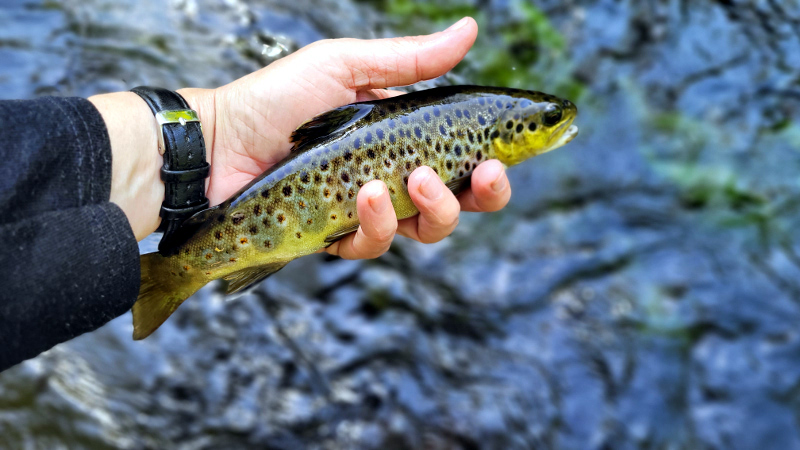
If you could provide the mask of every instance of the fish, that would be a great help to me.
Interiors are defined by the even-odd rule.
[[[139,296],[132,308],[135,341],[149,336],[190,296],[212,280],[225,279],[227,295],[241,292],[270,276],[295,259],[321,250],[357,229],[359,225],[356,202],[359,189],[374,178],[385,182],[398,220],[418,214],[407,190],[408,176],[420,166],[430,166],[456,195],[468,187],[471,173],[481,162],[496,158],[507,167],[568,144],[579,132],[574,124],[578,108],[568,100],[537,91],[477,86],[448,86],[414,92],[382,100],[353,103],[320,114],[300,126],[291,134],[291,153],[219,205],[204,210],[187,219],[176,233],[161,242],[158,252],[141,255],[141,280]]]

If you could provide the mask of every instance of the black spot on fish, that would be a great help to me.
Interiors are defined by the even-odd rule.
[[[346,151],[343,156],[345,160],[345,161],[349,161],[352,159],[353,155],[350,151]],[[357,146],[356,148],[358,148]]]
[[[429,113],[427,112],[425,112],[423,116],[424,121],[427,123],[429,123],[431,119],[431,117]]]
[[[217,230],[214,234],[215,238],[218,240],[222,239],[223,238],[223,234],[221,230]]]
[[[319,183],[321,183],[322,179],[320,173],[319,175],[318,173],[314,175],[314,182],[318,184]]]
[[[367,152],[367,156],[372,159],[373,159],[377,156],[376,155],[373,149],[371,147]]]
[[[462,150],[461,146],[457,144],[454,148],[454,151],[457,156],[461,156]]]
[[[481,126],[485,125],[486,121],[482,115],[478,115],[478,121]]]
[[[260,204],[256,204],[253,209],[254,214],[255,216],[259,216],[261,214],[262,210],[262,208]]]
[[[479,162],[481,160],[483,156],[481,151],[479,149],[476,153],[476,158]]]
[[[355,193],[352,188],[348,192],[348,198],[350,199],[354,198],[355,194]]]
[[[537,128],[537,124],[535,122],[531,122],[528,126],[529,131],[534,132]]]
[[[428,146],[432,145],[432,139],[431,137],[426,135],[425,139],[426,143]]]
[[[320,163],[320,170],[325,171],[327,171],[329,167],[329,163],[328,160],[323,159]]]
[[[267,248],[271,248],[272,246],[272,244],[270,240],[266,240],[264,243],[264,246]]]
[[[516,133],[520,133],[523,129],[524,127],[521,123],[517,125],[516,129]]]
[[[242,212],[236,212],[231,216],[231,220],[234,225],[238,225],[240,223],[244,220],[245,214]]]
[[[387,105],[387,110],[388,108],[389,112],[396,112],[397,108],[397,106],[393,103],[389,103],[391,104]]]
[[[415,153],[415,149],[410,145],[408,145],[406,149],[409,155],[413,155]]]
[[[271,215],[275,212],[274,211],[273,207],[268,205],[266,208],[266,211],[267,215]]]
[[[296,236],[299,240],[300,239],[302,238],[302,234],[300,232],[296,232]]]
[[[483,141],[483,134],[479,132],[479,133],[476,134],[477,139],[478,143],[482,143]]]
[[[348,173],[346,172],[342,172],[341,175],[341,179],[346,183],[348,183],[350,181],[350,177]]]
[[[291,196],[292,192],[292,187],[289,185],[287,185],[282,188],[282,192],[285,197],[287,197]]]
[[[399,148],[398,151],[398,152],[401,158],[402,157],[405,155],[405,150],[403,148]]]
[[[408,184],[409,177],[408,176],[404,176],[403,179],[404,184]],[[408,166],[408,163],[407,164]]]
[[[484,131],[484,137],[487,139],[489,139],[490,133],[491,132],[489,128],[486,128]]]
[[[325,198],[328,198],[330,195],[330,190],[327,188],[326,188],[323,190],[323,194]]]
[[[330,218],[332,219],[330,220],[336,220],[337,218],[337,217],[335,214],[331,214]]]
[[[329,185],[333,184],[333,176],[329,175],[326,179],[326,183]]]
[[[336,195],[336,199],[338,202],[342,202],[343,201],[343,197],[341,193],[339,192],[337,192]]]
[[[468,139],[471,143],[474,143],[474,136],[471,130],[470,130],[467,131]]]
[[[382,129],[377,129],[376,131],[376,135],[378,139],[378,140],[382,140],[384,137],[384,133]]]
[[[269,198],[270,194],[269,190],[267,189],[260,191],[261,198],[262,197],[266,199]]]
[[[368,176],[371,170],[371,166],[367,165],[365,165],[363,169],[364,173]]]
[[[284,215],[283,214],[279,214],[277,217],[277,219],[279,223],[283,223],[286,219]]]
[[[422,138],[422,132],[420,127],[415,127],[414,132],[417,138]]]
[[[462,170],[459,170],[458,175],[459,177],[463,177],[464,173]]]
[[[507,120],[506,127],[508,129],[512,129],[513,125],[513,121],[509,120],[508,122]]]
[[[390,133],[389,138],[390,143],[394,143],[395,141],[395,135],[392,133]]]
[[[439,117],[441,112],[440,111],[439,107],[435,106],[434,105],[433,112],[433,113],[435,117]]]
[[[415,161],[415,163],[417,166],[421,166],[422,164],[422,163],[420,158],[416,158]]]
[[[359,188],[363,186],[363,181],[359,179],[359,180],[356,181],[356,183]]]
[[[393,160],[396,159],[396,155],[394,151],[390,150],[389,153],[389,158]]]
[[[348,217],[348,218],[352,218],[353,217],[353,213],[351,211],[347,213]]]
[[[217,217],[218,222],[223,223],[225,221],[226,217],[224,214],[222,214]]]
[[[447,141],[444,145],[444,149],[445,153],[449,153],[451,149],[450,145]]]
[[[424,150],[423,151],[424,156],[427,160],[429,157],[429,153],[427,149],[426,149]]]
[[[361,141],[360,138],[355,138],[353,145],[355,149],[359,149],[361,145]]]
[[[406,161],[405,166],[406,170],[410,170],[411,168],[411,163],[410,161]]]
[[[435,145],[435,149],[437,153],[441,153],[441,144],[438,140]]]
[[[306,222],[309,226],[310,225],[314,222],[313,221],[310,217],[309,220],[308,218]]]
[[[499,136],[499,132],[498,130],[494,130],[490,136],[492,140],[497,139]]]
[[[301,171],[300,174],[300,178],[301,182],[306,183],[307,183],[310,181],[310,177],[308,173],[305,171]]]
[[[391,168],[391,161],[389,159],[385,159],[384,161],[384,165],[388,168]]]
[[[452,161],[448,160],[446,162],[446,166],[448,170],[452,170],[453,166],[453,165]]]
[[[468,171],[470,170],[471,166],[470,162],[465,162],[465,170]]]

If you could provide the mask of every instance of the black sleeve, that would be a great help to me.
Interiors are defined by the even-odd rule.
[[[108,201],[111,183],[111,149],[105,125],[98,111],[84,98],[50,98],[22,101],[0,101],[0,264],[0,371],[40,353],[59,343],[95,329],[128,310],[136,299],[139,285],[139,254],[135,238],[125,215],[116,205]]]

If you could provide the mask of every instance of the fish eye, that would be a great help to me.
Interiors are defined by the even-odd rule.
[[[563,113],[562,109],[559,105],[555,104],[549,104],[545,110],[543,120],[544,125],[549,126],[554,126],[562,119]]]

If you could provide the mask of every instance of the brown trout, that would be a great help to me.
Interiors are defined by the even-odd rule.
[[[162,251],[141,256],[141,285],[138,299],[133,308],[134,339],[145,338],[161,325],[184,300],[210,281],[221,278],[228,280],[227,293],[234,293],[245,289],[281,269],[293,259],[316,252],[358,228],[356,198],[359,188],[370,180],[379,179],[386,183],[398,220],[418,213],[407,191],[408,176],[417,168],[424,165],[432,168],[455,194],[467,188],[472,170],[484,160],[497,159],[509,167],[528,158],[557,148],[571,141],[577,134],[577,127],[572,124],[578,109],[569,101],[539,92],[474,86],[451,86],[416,92],[388,99],[350,104],[319,115],[299,127],[291,137],[294,146],[289,156],[265,172],[220,205],[198,213],[186,221],[178,233],[161,247]]]

